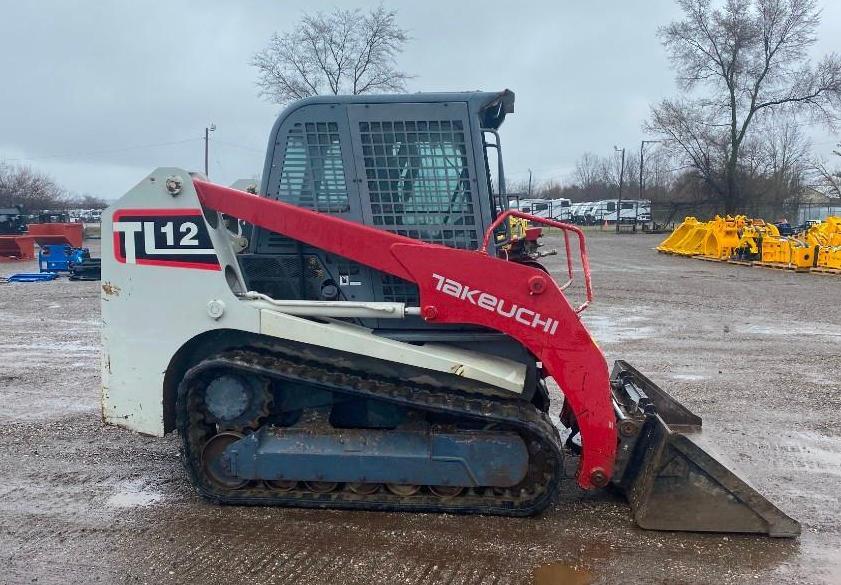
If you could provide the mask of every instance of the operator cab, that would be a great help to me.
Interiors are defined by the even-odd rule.
[[[507,206],[499,129],[507,114],[513,112],[514,94],[507,90],[500,92],[424,93],[405,95],[318,96],[301,100],[288,107],[276,121],[270,136],[260,192],[264,196],[420,240],[465,249],[479,249],[484,231]],[[278,299],[388,301],[417,304],[416,286],[265,230],[254,229],[248,252],[240,258],[248,287]],[[410,326],[426,326],[418,318]],[[382,326],[395,327],[394,321]],[[380,324],[366,323],[375,328]]]
[[[260,191],[261,195],[408,237],[456,248],[478,250],[486,229],[508,205],[499,128],[515,106],[513,91],[493,92],[425,93],[400,95],[317,96],[296,102],[282,112],[271,131]],[[254,228],[247,253],[238,256],[247,287],[276,299],[400,302],[417,307],[420,295],[415,284],[269,231]],[[535,359],[519,344],[499,333],[472,326],[431,324],[416,315],[401,319],[361,319],[356,322],[385,337],[422,344],[432,342],[474,349],[480,343],[483,351],[523,361],[534,375]],[[489,251],[506,242],[506,224],[495,235]]]

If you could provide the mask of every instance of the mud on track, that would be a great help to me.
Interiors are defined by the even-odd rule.
[[[582,495],[572,489],[543,516],[525,519],[219,507],[200,501],[186,484],[175,437],[151,438],[101,425],[98,409],[99,283],[57,282],[0,286],[0,583],[487,583],[841,583],[841,313],[841,278],[729,266],[664,256],[653,251],[657,236],[596,234],[589,237],[597,299],[584,318],[610,359],[625,358],[704,418],[707,430],[757,487],[803,524],[804,536],[795,540],[645,532],[633,526],[626,503],[606,492]],[[34,269],[31,264],[0,264],[0,274]],[[549,257],[548,266],[560,270],[561,257]]]

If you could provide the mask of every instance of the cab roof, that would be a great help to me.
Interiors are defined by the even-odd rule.
[[[444,92],[396,94],[329,95],[321,95],[304,98],[289,105],[281,112],[278,121],[282,120],[298,109],[311,105],[325,105],[338,104],[345,105],[370,104],[416,103],[466,102],[471,114],[478,114],[483,128],[497,129],[502,123],[506,114],[514,112],[515,93],[506,89],[498,92],[469,91],[457,92]]]

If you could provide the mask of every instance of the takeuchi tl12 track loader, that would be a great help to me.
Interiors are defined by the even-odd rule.
[[[524,516],[535,514],[552,502],[562,482],[585,489],[613,488],[625,493],[639,526],[650,529],[763,533],[773,536],[797,536],[800,527],[702,446],[701,420],[629,365],[618,360],[610,373],[604,357],[579,317],[592,296],[584,237],[579,228],[507,209],[498,127],[513,110],[513,92],[307,98],[286,108],[272,128],[259,195],[224,187],[177,168],[158,168],[109,208],[103,219],[102,277],[103,357],[103,413],[105,421],[154,436],[178,430],[189,477],[202,497],[218,503]],[[541,265],[535,239],[543,225],[558,229],[566,246],[565,283],[559,286]],[[582,304],[574,307],[563,293],[574,275],[583,275]],[[550,401],[562,401],[559,420],[550,420]]]

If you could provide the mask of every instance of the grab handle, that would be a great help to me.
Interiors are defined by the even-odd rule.
[[[559,229],[563,231],[566,251],[568,279],[563,285],[559,285],[560,290],[564,291],[571,285],[574,279],[570,240],[570,233],[577,235],[581,262],[584,276],[586,296],[586,301],[574,311],[579,314],[589,305],[593,298],[589,261],[586,249],[585,236],[582,230],[578,227],[551,219],[540,217],[514,210],[506,210],[498,216],[485,232],[480,252],[486,254],[492,236],[495,230],[510,217],[515,217],[527,220],[532,223],[545,225]]]

